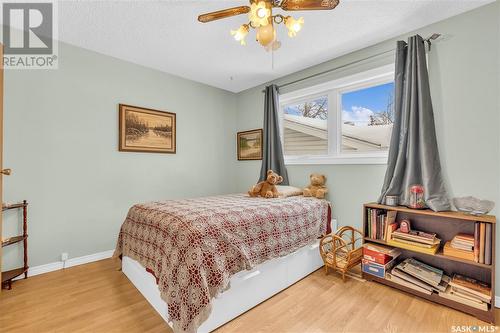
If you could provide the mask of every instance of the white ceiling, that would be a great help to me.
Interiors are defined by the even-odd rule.
[[[371,45],[489,3],[494,0],[343,0],[334,11],[298,12],[294,14],[305,17],[305,27],[295,39],[289,39],[283,26],[278,27],[283,48],[274,53],[274,69],[272,65],[272,56],[254,41],[254,31],[250,32],[246,47],[240,46],[229,34],[229,29],[235,29],[248,20],[244,15],[204,24],[197,22],[197,16],[201,13],[247,4],[247,1],[220,0],[216,1],[165,0],[161,1],[61,1],[59,7],[59,39],[68,43],[220,88],[235,92],[244,90],[364,47]]]

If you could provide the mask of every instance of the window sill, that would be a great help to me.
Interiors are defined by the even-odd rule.
[[[303,157],[305,156],[284,157],[284,161],[286,165],[386,165],[388,160],[388,156],[386,155],[368,156],[340,156],[336,157],[328,156],[311,156]]]

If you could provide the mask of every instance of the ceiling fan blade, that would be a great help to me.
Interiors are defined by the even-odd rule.
[[[227,9],[209,13],[203,14],[198,17],[198,21],[204,23],[210,22],[216,20],[247,13],[251,10],[249,6],[240,6],[238,7],[229,8]]]
[[[339,3],[339,0],[284,0],[281,5],[281,9],[288,11],[314,10],[331,10],[337,7]]]

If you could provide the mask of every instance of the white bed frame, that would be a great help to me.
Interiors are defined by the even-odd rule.
[[[198,328],[198,333],[210,332],[231,320],[288,287],[321,267],[323,263],[318,250],[319,242],[306,246],[285,257],[270,260],[260,265],[253,270],[240,272],[231,277],[231,288],[213,300],[212,312],[208,319]],[[166,303],[162,300],[154,276],[149,273],[136,261],[124,255],[122,262],[122,271],[167,323],[172,327],[172,323],[167,320],[168,309]]]

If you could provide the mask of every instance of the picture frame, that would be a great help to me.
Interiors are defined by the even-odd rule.
[[[124,152],[136,152],[159,153],[176,154],[176,114],[169,112],[151,109],[123,104],[119,104],[119,151]]]
[[[263,129],[256,129],[254,130],[243,131],[237,133],[237,158],[239,161],[252,160],[262,160],[263,154]]]

